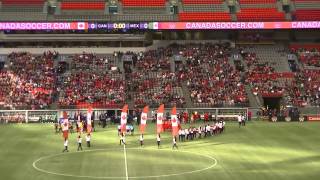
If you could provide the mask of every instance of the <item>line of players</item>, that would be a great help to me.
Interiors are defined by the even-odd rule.
[[[211,124],[213,125],[208,124],[203,126],[199,126],[198,128],[192,127],[184,129],[181,129],[178,131],[179,141],[183,142],[187,140],[192,140],[198,137],[199,138],[211,136],[218,134],[220,134],[225,131],[225,121],[218,121],[218,122]],[[83,150],[82,145],[82,133],[87,131],[83,128],[83,126],[82,122],[78,122],[76,127],[77,133],[78,131],[77,141],[78,145],[77,150]],[[89,149],[91,146],[91,134],[87,133],[85,137],[86,138],[87,146]],[[120,145],[122,144],[126,145],[125,139],[125,135],[123,133],[119,133],[120,137]],[[239,128],[240,126],[241,125],[245,125],[245,120],[244,116],[239,116],[238,118],[239,124]],[[63,152],[69,152],[68,147],[68,140],[66,137],[64,143],[64,148]],[[161,138],[160,134],[157,134],[156,141],[157,139],[157,145],[159,149],[161,146]],[[178,149],[176,137],[173,137],[172,146],[173,150],[174,148]],[[142,133],[139,138],[141,148],[143,145],[144,147],[144,138]],[[69,132],[73,134],[73,129],[72,124],[71,122],[69,125]],[[61,132],[57,125],[55,125],[55,127],[56,133]]]
[[[183,142],[187,140],[193,140],[198,137],[199,139],[203,137],[205,138],[211,136],[218,134],[220,134],[225,131],[225,121],[218,121],[218,122],[211,124],[213,125],[208,124],[203,126],[199,126],[198,128],[192,127],[184,129],[180,129],[178,133],[180,143],[181,142]],[[123,132],[122,134],[119,130],[120,142],[119,140],[119,145],[126,145],[125,136]],[[156,139],[158,148],[161,148],[161,135],[157,133]],[[177,149],[178,149],[177,142],[177,138],[173,136],[172,145],[172,149],[176,148]],[[139,137],[140,145],[142,148],[144,145],[144,137],[142,133]]]
[[[198,128],[192,127],[185,129],[180,129],[178,133],[179,133],[179,141],[193,140],[198,137],[199,138],[212,136],[218,134],[220,134],[225,131],[225,121],[220,121],[218,122],[211,124],[213,125],[208,124],[203,126],[199,126]]]

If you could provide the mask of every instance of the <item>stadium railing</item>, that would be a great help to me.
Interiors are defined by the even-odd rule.
[[[57,109],[55,110],[0,110],[0,123],[33,123],[56,122],[63,116],[63,112],[67,112],[68,116],[72,121],[75,114],[80,112],[86,116],[87,112],[87,109]],[[237,116],[240,114],[248,115],[249,108],[182,108],[177,108],[177,111],[181,113],[184,112],[188,112],[190,118],[191,114],[196,112],[201,115],[207,112],[211,114],[213,119],[218,120],[222,118],[225,120],[236,120]],[[120,109],[94,109],[95,115],[94,120],[99,120],[100,115],[114,110],[114,115],[119,118],[122,110]],[[156,109],[150,109],[148,116],[150,120],[152,117],[152,110],[154,113]],[[171,109],[165,109],[165,113],[170,113]],[[256,114],[254,110],[250,109],[253,113],[252,112],[252,116]]]

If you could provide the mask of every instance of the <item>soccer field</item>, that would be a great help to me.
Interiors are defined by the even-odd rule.
[[[120,146],[115,124],[104,129],[98,128],[92,137],[92,146],[89,150],[83,141],[83,151],[77,152],[76,134],[72,134],[69,138],[69,153],[61,153],[63,149],[63,140],[61,134],[55,134],[53,124],[20,124],[0,125],[1,136],[0,141],[0,180],[21,180],[25,179],[42,180],[109,179],[179,179],[183,180],[206,179],[228,180],[232,179],[241,180],[266,179],[270,180],[281,179],[287,180],[304,179],[320,179],[320,123],[311,122],[299,123],[295,122],[289,123],[249,122],[246,127],[239,128],[236,123],[227,122],[226,131],[219,135],[186,142],[178,142],[179,150],[171,150],[171,136],[169,132],[162,134],[162,146],[159,150],[156,145],[155,125],[150,123],[147,127],[147,133],[145,137],[145,147],[141,148],[138,141],[140,135],[127,136],[127,147]]]

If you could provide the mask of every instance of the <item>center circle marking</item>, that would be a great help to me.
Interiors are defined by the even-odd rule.
[[[103,176],[87,176],[70,174],[64,173],[60,173],[40,168],[36,165],[41,161],[55,157],[78,153],[94,152],[99,151],[117,150],[121,150],[123,149],[113,148],[108,148],[106,149],[99,149],[89,150],[77,152],[62,153],[45,156],[41,157],[33,162],[32,165],[34,169],[43,173],[61,176],[72,177],[82,178],[101,179],[124,179],[127,177],[125,176],[109,176],[111,177]],[[187,174],[191,174],[207,170],[212,168],[216,166],[218,162],[217,163],[217,159],[211,156],[197,153],[188,151],[184,151],[178,150],[180,151],[175,151],[175,153],[179,152],[192,154],[197,156],[204,157],[211,160],[211,164],[207,167],[200,169],[196,169],[196,170],[178,173],[166,174],[159,175],[141,176],[130,176],[128,177],[132,179],[155,178],[166,177],[183,175]],[[154,151],[168,151],[172,152],[172,150],[168,149],[159,149],[143,148],[145,149],[137,148],[126,148],[126,150],[133,150]]]

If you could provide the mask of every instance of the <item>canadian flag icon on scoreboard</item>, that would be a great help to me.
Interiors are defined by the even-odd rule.
[[[78,30],[82,30],[87,29],[86,24],[85,22],[78,22],[77,24],[77,28]]]
[[[70,25],[70,29],[77,30],[84,30],[88,29],[88,23],[86,22],[72,22]]]

